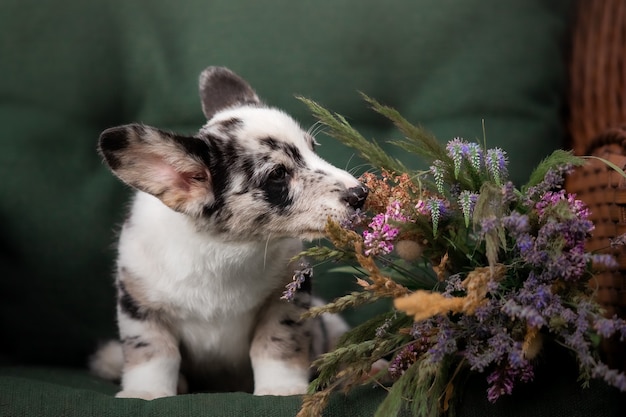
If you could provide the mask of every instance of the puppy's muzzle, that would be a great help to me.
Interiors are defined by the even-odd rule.
[[[352,207],[354,209],[361,209],[364,204],[369,192],[368,188],[363,185],[359,185],[361,186],[354,187],[347,190],[344,199],[348,206]]]

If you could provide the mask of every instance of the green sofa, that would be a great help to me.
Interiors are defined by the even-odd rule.
[[[115,233],[124,216],[130,192],[104,168],[95,150],[97,137],[103,129],[133,121],[186,133],[194,133],[204,122],[197,94],[197,74],[208,65],[226,65],[247,79],[268,103],[286,110],[307,127],[315,122],[294,95],[307,96],[344,115],[367,137],[383,140],[397,135],[390,124],[367,109],[358,94],[359,90],[401,111],[409,120],[424,125],[444,141],[459,136],[503,147],[511,154],[511,177],[519,183],[534,165],[552,150],[563,145],[567,48],[573,0],[332,0],[318,1],[270,0],[254,2],[227,0],[3,0],[0,4],[0,310],[0,416],[177,416],[283,416],[296,414],[301,398],[254,397],[243,393],[188,395],[151,401],[114,399],[117,386],[88,375],[86,360],[99,343],[115,336],[113,274]],[[334,396],[327,415],[370,416],[386,392],[366,387],[348,396]],[[484,391],[477,390],[473,398],[469,391],[461,415],[483,415],[502,410],[540,414],[541,405],[510,406],[515,398],[494,407],[482,401]],[[564,411],[601,406],[606,398],[592,390],[580,395],[576,384],[558,395]],[[350,169],[361,166],[350,150],[320,133],[320,154],[331,162]],[[317,273],[317,291],[330,298],[353,285],[347,277]],[[358,311],[347,317],[353,324],[365,318]]]

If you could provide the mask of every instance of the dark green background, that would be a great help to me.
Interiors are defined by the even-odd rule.
[[[98,135],[103,129],[133,121],[192,134],[204,123],[197,93],[197,74],[208,65],[226,65],[248,80],[268,103],[287,110],[307,128],[315,121],[294,95],[304,95],[345,116],[364,136],[382,141],[399,136],[386,121],[368,110],[357,94],[359,90],[401,111],[410,121],[424,125],[445,142],[456,136],[482,140],[484,118],[488,145],[505,147],[511,158],[512,177],[519,183],[539,160],[564,143],[563,116],[567,78],[566,61],[572,0],[327,0],[323,1],[143,0],[3,0],[0,9],[0,364],[81,367],[99,341],[115,335],[113,277],[115,231],[124,217],[129,193],[104,167],[94,149]],[[53,380],[15,368],[4,368],[12,376],[0,379],[0,415],[11,408],[18,398],[58,410],[66,403],[78,407],[133,409],[139,402],[111,400],[112,387],[97,394],[91,382],[79,379],[80,391],[58,370]],[[324,135],[318,136],[322,156],[342,168],[353,169],[361,164],[350,151]],[[316,283],[325,295],[339,293],[351,285],[351,277],[317,274]],[[156,415],[161,405],[188,401],[172,399],[144,406],[147,414]],[[273,408],[262,399],[245,397],[245,405]],[[397,150],[391,150],[413,166],[419,165]],[[291,411],[298,400],[287,400],[282,405]],[[354,322],[361,319],[359,311],[350,317]]]

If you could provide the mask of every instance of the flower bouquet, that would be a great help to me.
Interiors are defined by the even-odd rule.
[[[405,406],[418,416],[439,416],[452,410],[462,375],[468,371],[484,375],[488,388],[485,394],[491,403],[514,392],[514,386],[533,380],[537,356],[548,341],[566,347],[576,359],[583,384],[596,377],[626,392],[626,375],[605,365],[596,352],[600,337],[626,338],[625,320],[604,317],[589,284],[595,270],[618,267],[611,255],[585,252],[585,241],[594,228],[587,206],[563,189],[564,177],[573,167],[583,164],[585,160],[559,149],[539,164],[524,187],[516,188],[507,178],[507,155],[504,150],[455,138],[444,146],[428,133],[405,120],[397,111],[364,97],[374,110],[390,119],[405,138],[391,142],[430,165],[430,170],[412,171],[390,156],[374,141],[365,140],[341,115],[333,114],[311,100],[303,99],[331,136],[356,149],[377,171],[362,176],[362,180],[371,190],[364,209],[343,225],[328,221],[326,232],[332,246],[315,246],[302,253],[308,259],[351,266],[361,290],[345,295],[326,305],[308,310],[307,317],[353,308],[385,298],[391,298],[394,308],[348,331],[335,349],[313,363],[319,372],[303,402],[299,417],[321,415],[331,393],[367,383],[383,385],[389,392],[376,413],[381,416],[395,415]],[[285,294],[292,292],[302,278],[296,276]],[[620,237],[606,246],[624,244]]]

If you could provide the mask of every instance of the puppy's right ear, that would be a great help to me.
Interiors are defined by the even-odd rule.
[[[137,124],[132,124],[104,130],[99,139],[99,151],[112,171],[124,182],[137,189],[153,195],[174,210],[192,215],[199,215],[205,207],[210,206],[214,201],[211,177],[208,166],[210,156],[209,145],[200,139],[180,136],[154,128]]]
[[[235,73],[224,67],[208,67],[200,74],[199,81],[199,90],[203,111],[208,121],[212,118],[214,114],[221,110],[239,105],[252,104],[259,104],[261,101],[249,84]]]

